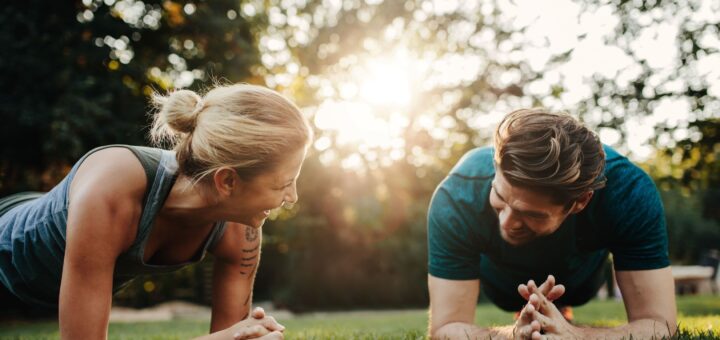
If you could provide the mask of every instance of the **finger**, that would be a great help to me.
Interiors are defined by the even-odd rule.
[[[530,324],[523,326],[517,328],[514,334],[514,338],[517,339],[526,339],[530,337],[534,330],[532,328]]]
[[[553,301],[559,299],[565,293],[565,289],[564,285],[560,284],[555,286],[554,286],[546,296],[548,300]]]
[[[530,324],[533,331],[538,331],[539,333],[542,329],[542,327],[539,321],[535,320],[533,320]]]
[[[270,331],[264,327],[259,325],[252,325],[254,326],[245,327],[237,331],[233,336],[234,340],[243,340],[255,338],[263,336],[270,333]]]
[[[520,284],[518,287],[518,293],[526,300],[528,300],[531,293],[530,292],[525,284]]]
[[[255,319],[263,319],[265,316],[265,312],[263,308],[261,307],[257,307],[253,309],[252,313],[252,317]]]
[[[532,340],[541,340],[548,339],[542,335],[539,331],[533,331],[531,337]]]
[[[526,304],[526,305],[521,312],[521,314],[519,318],[520,319],[522,324],[530,324],[533,319],[532,318],[533,314],[537,309],[531,304]]]
[[[282,332],[278,331],[274,331],[262,337],[259,339],[266,340],[271,340],[284,339],[284,336]]]
[[[564,319],[562,315],[555,305],[551,302],[544,296],[538,293],[533,294],[540,300],[537,306],[539,311],[543,314],[549,317],[554,319],[558,317]]]
[[[535,311],[537,312],[533,313],[533,318],[540,324],[540,328],[545,331],[548,332],[555,332],[557,329],[555,320],[542,314],[542,313]]]
[[[555,285],[555,279],[553,275],[548,275],[548,276],[545,282],[539,287],[539,291],[544,295],[547,295],[550,291]]]
[[[262,321],[262,325],[264,326],[271,331],[284,331],[285,327],[276,321],[274,317],[270,316],[266,316]]]
[[[527,285],[529,290],[531,293],[536,291],[537,290],[537,286],[534,281],[535,280],[529,280]]]
[[[540,304],[539,306],[540,301],[539,297],[535,294],[531,294],[529,298],[528,299],[528,304],[529,304],[535,307],[536,311],[540,309]]]

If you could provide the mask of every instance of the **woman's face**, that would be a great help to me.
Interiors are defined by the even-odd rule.
[[[296,183],[306,154],[306,149],[302,148],[290,154],[272,170],[261,174],[248,181],[239,180],[238,189],[234,190],[228,202],[232,217],[230,221],[246,224],[256,228],[261,227],[272,210],[280,207],[285,203],[295,203],[298,199]]]

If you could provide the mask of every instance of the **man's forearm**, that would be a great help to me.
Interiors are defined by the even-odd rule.
[[[457,322],[444,325],[432,334],[431,339],[435,340],[456,339],[468,339],[472,340],[489,339],[513,339],[512,331],[514,326],[506,326],[487,328],[482,328],[472,324]]]
[[[651,319],[640,319],[621,326],[610,328],[580,328],[583,338],[590,339],[626,338],[631,336],[634,338],[642,339],[651,338],[663,338],[668,337],[675,333],[676,329],[676,325],[672,325]]]

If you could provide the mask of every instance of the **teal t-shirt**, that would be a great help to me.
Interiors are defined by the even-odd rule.
[[[612,252],[615,270],[643,270],[663,268],[669,265],[667,233],[663,207],[654,183],[648,175],[610,147],[605,146],[607,186],[596,191],[587,207],[581,213],[570,215],[554,233],[521,246],[512,246],[501,238],[497,215],[489,203],[491,185],[495,172],[492,147],[472,149],[458,163],[437,188],[431,201],[428,216],[429,273],[436,277],[454,280],[480,279],[482,283],[496,288],[516,290],[517,285],[531,279],[542,283],[549,273],[566,286],[567,294],[581,288]]]

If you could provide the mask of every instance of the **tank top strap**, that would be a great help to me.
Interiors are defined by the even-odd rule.
[[[143,207],[143,211],[139,222],[136,240],[131,250],[132,256],[142,260],[143,253],[145,244],[152,228],[154,221],[159,212],[162,208],[177,178],[178,165],[175,157],[175,153],[171,151],[157,149],[161,152],[158,165],[155,171],[153,183],[148,185],[149,189],[146,194],[146,201]]]
[[[211,250],[215,247],[222,237],[226,228],[226,221],[221,221],[216,223],[212,230],[211,234],[208,238],[207,244],[205,248],[207,250]]]

